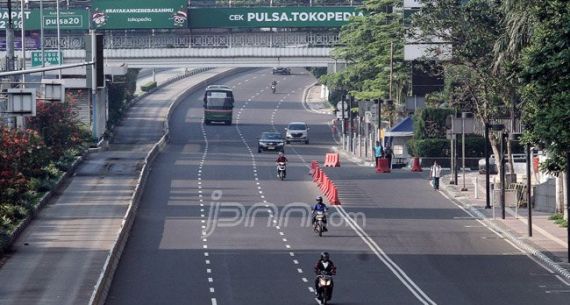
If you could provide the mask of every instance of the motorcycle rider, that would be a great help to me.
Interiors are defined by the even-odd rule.
[[[277,81],[275,80],[273,80],[271,84],[272,90],[275,92],[276,91]]]
[[[317,262],[314,268],[314,270],[317,276],[315,280],[315,293],[318,297],[318,283],[319,279],[318,275],[319,275],[324,271],[331,274],[332,275],[336,275],[336,267],[334,263],[330,260],[328,252],[322,252],[320,256],[320,258]],[[331,282],[331,293],[334,287],[334,282]]]
[[[323,203],[323,199],[321,196],[317,196],[319,197],[316,197],[316,203],[313,208],[312,213],[312,224],[314,225],[316,221],[316,215],[318,211],[322,211],[324,214],[323,222],[324,226],[323,228],[323,232],[327,232],[328,231],[327,226],[327,218],[326,213],[328,209],[328,208],[324,202]]]
[[[288,161],[286,157],[285,157],[283,152],[279,152],[278,157],[276,160],[276,163],[279,164],[281,162],[285,163],[285,165],[286,165]],[[286,166],[284,172],[284,177],[286,177]]]

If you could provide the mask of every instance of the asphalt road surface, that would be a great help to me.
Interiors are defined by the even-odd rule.
[[[338,268],[332,304],[566,304],[570,291],[568,286],[440,194],[430,189],[425,175],[401,171],[380,175],[367,168],[342,160],[341,168],[326,169],[341,190],[342,208],[331,208],[329,216],[330,229],[321,239],[308,227],[309,207],[319,193],[308,173],[310,160],[323,160],[325,153],[335,144],[328,125],[331,116],[306,111],[302,104],[303,92],[315,80],[305,69],[292,69],[293,75],[273,76],[270,69],[255,69],[225,79],[218,83],[233,86],[236,98],[233,125],[202,125],[201,89],[177,107],[171,126],[172,142],[155,162],[139,209],[134,227],[113,282],[106,304],[198,304],[203,305],[316,304],[312,289],[314,277],[313,267],[321,251],[328,251]],[[310,127],[310,145],[294,144],[285,146],[289,162],[286,181],[276,179],[275,161],[276,154],[272,152],[257,153],[257,139],[262,131],[282,131],[289,121],[306,121]],[[279,81],[276,95],[271,93],[270,84],[273,77]]]

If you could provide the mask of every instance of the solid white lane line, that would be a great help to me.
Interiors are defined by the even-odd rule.
[[[334,206],[341,215],[347,222],[349,225],[369,247],[381,261],[408,289],[422,304],[430,305],[437,304],[426,295],[408,276],[396,263],[391,260],[391,259],[363,229],[356,223],[352,220],[342,206]]]

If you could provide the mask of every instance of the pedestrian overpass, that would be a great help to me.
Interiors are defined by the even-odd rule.
[[[203,67],[271,67],[275,66],[302,67],[310,66],[317,67],[326,67],[336,63],[331,57],[331,52],[335,46],[339,45],[338,32],[330,31],[297,31],[295,32],[261,32],[251,33],[245,32],[194,34],[174,34],[122,35],[118,34],[106,35],[104,41],[105,47],[104,51],[105,63],[109,65],[116,65],[125,64],[133,68],[178,67],[182,66]],[[66,63],[76,63],[85,61],[85,35],[74,35],[60,37],[64,47],[61,53]],[[58,39],[49,37],[45,40],[47,49],[56,44]]]

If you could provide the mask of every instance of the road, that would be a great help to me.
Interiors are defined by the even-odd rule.
[[[234,88],[236,103],[233,126],[202,125],[201,90],[192,95],[177,108],[171,124],[172,141],[154,164],[131,235],[113,282],[106,304],[210,304],[214,305],[291,304],[317,304],[311,291],[314,278],[312,268],[321,251],[327,250],[339,269],[335,281],[334,304],[565,304],[570,291],[569,287],[440,194],[429,189],[425,175],[400,171],[380,176],[370,169],[342,160],[342,168],[326,169],[330,176],[340,186],[343,205],[330,211],[330,231],[322,238],[317,237],[307,225],[308,207],[319,193],[307,174],[310,160],[321,160],[334,143],[327,123],[331,116],[306,111],[301,103],[304,89],[315,81],[304,69],[294,69],[289,76],[271,76],[271,69],[255,69],[219,81]],[[257,138],[262,131],[273,130],[282,131],[289,121],[306,121],[310,124],[311,145],[289,144],[285,150],[289,160],[287,181],[279,181],[275,176],[275,152],[257,153]],[[279,81],[277,93],[272,95],[269,85],[273,77]]]

